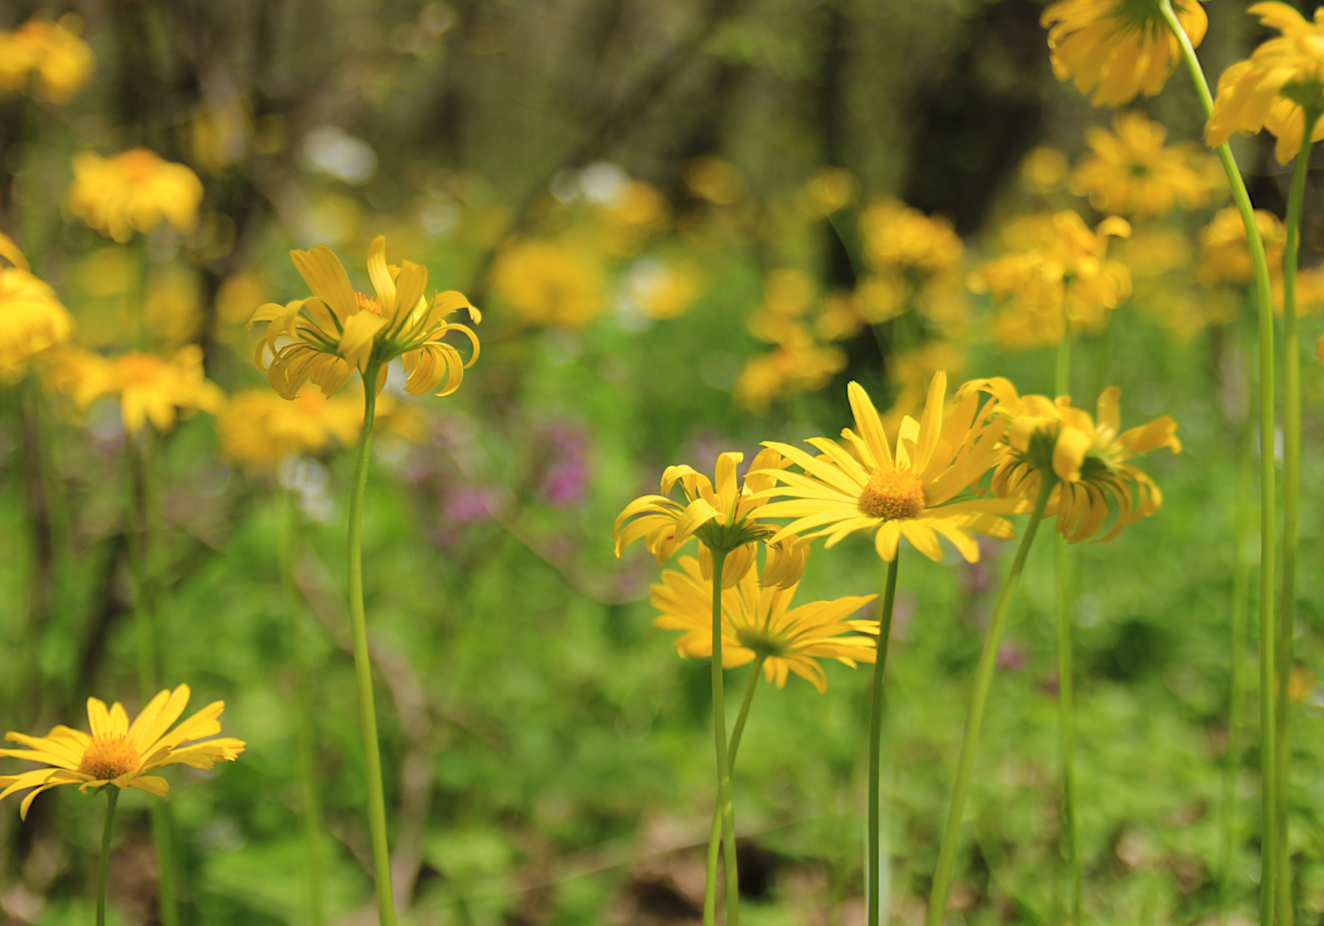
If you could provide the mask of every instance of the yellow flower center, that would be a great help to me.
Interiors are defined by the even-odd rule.
[[[97,780],[113,780],[136,770],[141,764],[141,758],[135,746],[126,734],[105,734],[94,738],[85,751],[77,771],[91,776]]]
[[[355,295],[358,307],[360,311],[367,311],[375,315],[380,316],[383,314],[378,297],[370,297],[356,291]]]
[[[885,520],[913,519],[919,515],[925,506],[925,497],[922,483],[911,471],[893,468],[875,471],[859,496],[858,508],[864,515]]]

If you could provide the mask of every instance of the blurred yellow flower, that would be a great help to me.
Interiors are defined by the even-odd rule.
[[[669,205],[660,191],[649,183],[630,179],[612,203],[598,214],[602,247],[609,253],[618,256],[635,254],[643,247],[649,236],[664,226],[669,214]]]
[[[169,350],[198,340],[203,328],[203,281],[197,272],[178,261],[153,270],[147,282],[142,312],[144,322],[153,344],[158,350]]]
[[[9,731],[4,738],[28,748],[0,750],[0,756],[41,763],[44,767],[0,778],[0,800],[23,789],[32,789],[21,802],[20,815],[24,819],[36,795],[59,785],[77,785],[82,793],[109,785],[122,789],[135,788],[163,798],[170,789],[166,779],[150,774],[172,764],[183,764],[204,770],[213,768],[216,762],[235,760],[245,749],[247,743],[234,737],[218,737],[224,701],[215,701],[172,729],[187,705],[191,689],[182,684],[173,691],[163,690],[154,697],[130,724],[124,707],[116,701],[110,708],[94,697],[87,702],[90,733],[58,725],[42,738]]]
[[[1194,255],[1194,250],[1188,233],[1181,229],[1152,225],[1135,227],[1131,237],[1118,243],[1118,256],[1136,281],[1150,280],[1190,266]]]
[[[1148,216],[1165,215],[1176,203],[1188,209],[1201,207],[1209,201],[1219,177],[1208,169],[1209,156],[1193,144],[1165,146],[1166,128],[1137,111],[1114,117],[1113,132],[1096,126],[1087,130],[1086,137],[1093,152],[1083,157],[1071,176],[1071,192],[1087,197],[1094,208],[1103,213]]]
[[[86,83],[93,69],[94,61],[90,46],[77,35],[82,19],[76,15],[67,15],[55,23],[33,18],[13,31],[0,31],[0,94],[21,92],[31,84],[37,93],[56,104],[66,104]]]
[[[287,457],[302,454],[316,454],[334,441],[344,446],[353,443],[359,437],[363,420],[363,402],[347,397],[326,398],[320,391],[306,385],[293,400],[287,401],[268,389],[250,390],[233,395],[217,417],[217,429],[222,457],[230,461],[256,470],[273,471]]]
[[[180,348],[169,360],[151,354],[131,353],[110,359],[72,346],[60,350],[53,373],[56,385],[70,395],[76,407],[83,411],[101,396],[111,395],[119,398],[123,423],[127,431],[136,434],[148,420],[162,434],[173,428],[180,411],[202,410],[215,415],[224,405],[224,394],[215,384],[204,378],[202,349],[195,344]]]
[[[365,375],[371,366],[379,368],[403,355],[407,391],[416,396],[440,388],[438,395],[449,395],[460,387],[464,373],[479,357],[479,341],[469,327],[444,321],[454,311],[465,307],[474,323],[481,321],[481,313],[458,291],[439,292],[429,303],[424,294],[428,280],[428,269],[406,260],[401,268],[385,263],[385,236],[376,236],[368,247],[367,268],[376,296],[355,292],[341,262],[327,246],[291,251],[291,259],[314,295],[310,298],[293,301],[284,306],[270,302],[258,308],[248,323],[269,322],[264,340],[256,347],[255,361],[280,397],[293,400],[306,382],[315,383],[327,397],[341,389],[355,369]],[[473,352],[467,363],[443,337],[454,330],[468,339]],[[374,387],[380,392],[385,383],[385,373],[379,373]],[[269,367],[263,361],[268,352],[271,358]]]
[[[1200,255],[1197,273],[1199,280],[1206,285],[1242,285],[1252,282],[1254,269],[1246,241],[1244,223],[1236,207],[1228,207],[1216,212],[1209,224],[1199,232]],[[1256,224],[1264,243],[1269,271],[1275,277],[1280,276],[1285,245],[1285,230],[1281,221],[1269,211],[1255,210],[1254,215]]]
[[[188,231],[195,225],[203,191],[201,183],[192,170],[183,165],[165,161],[149,150],[137,148],[108,159],[89,151],[76,155],[73,161],[74,180],[68,192],[68,207],[90,227],[120,242],[129,242],[135,231],[149,233],[165,220],[178,231]]]
[[[860,186],[853,174],[843,168],[837,167],[827,167],[815,174],[804,187],[801,198],[804,211],[815,217],[826,217],[844,208],[854,202],[859,194]]]
[[[1211,147],[1223,144],[1233,134],[1239,132],[1255,133],[1264,128],[1277,137],[1275,153],[1279,162],[1285,164],[1298,154],[1305,128],[1305,107],[1310,107],[1317,119],[1324,111],[1324,10],[1315,9],[1314,22],[1308,21],[1295,9],[1282,2],[1262,2],[1251,6],[1247,12],[1259,16],[1263,25],[1278,29],[1283,35],[1260,44],[1248,60],[1238,62],[1227,69],[1220,79],[1212,113],[1206,126],[1205,139]],[[1316,121],[1311,141],[1324,140],[1324,121]]]
[[[722,668],[734,668],[764,657],[763,669],[766,680],[781,689],[792,673],[810,682],[821,693],[827,691],[826,677],[817,659],[830,658],[849,666],[875,662],[878,621],[846,619],[877,596],[873,595],[846,597],[830,601],[819,601],[790,608],[800,577],[785,587],[762,583],[752,568],[734,587],[728,586],[722,594]],[[695,558],[686,556],[679,559],[680,570],[664,570],[661,583],[651,587],[651,603],[662,614],[653,623],[659,628],[684,632],[673,644],[681,657],[712,658],[712,584]]]
[[[1168,415],[1124,432],[1120,432],[1119,387],[1106,388],[1098,400],[1097,419],[1070,405],[1070,397],[1049,398],[1038,395],[1020,396],[1008,380],[997,378],[967,382],[958,394],[967,399],[976,392],[988,392],[993,398],[987,413],[1008,423],[1005,440],[1009,452],[993,472],[992,489],[999,498],[1035,499],[1045,474],[1057,480],[1044,515],[1056,517],[1056,528],[1070,544],[1094,539],[1115,509],[1116,523],[1094,542],[1105,542],[1115,538],[1125,527],[1155,513],[1163,502],[1159,489],[1145,473],[1125,461],[1163,446],[1178,454],[1182,450],[1175,420]]]
[[[573,328],[583,327],[601,314],[605,306],[605,284],[596,260],[585,249],[561,240],[528,240],[503,250],[494,263],[492,270],[493,291],[499,300],[513,309],[529,324]]]
[[[741,196],[744,190],[744,182],[738,170],[730,163],[713,156],[701,156],[692,160],[685,169],[684,178],[686,185],[695,196],[714,204],[725,206],[734,204]]]
[[[1059,150],[1046,146],[1037,146],[1028,153],[1021,162],[1019,174],[1022,185],[1032,191],[1042,194],[1048,194],[1061,188],[1066,179],[1069,165],[1066,155]]]
[[[753,412],[762,412],[773,401],[804,392],[812,392],[824,387],[846,366],[848,359],[845,352],[835,347],[819,345],[806,327],[797,324],[792,332],[785,332],[775,351],[747,360],[736,381],[736,393],[741,402]]]
[[[1072,79],[1078,91],[1085,95],[1094,90],[1093,105],[1118,107],[1141,95],[1156,96],[1176,67],[1182,53],[1160,12],[1160,0],[1060,0],[1049,5],[1041,16],[1041,25],[1049,30],[1048,41],[1054,73],[1059,80]],[[1200,45],[1208,26],[1207,16],[1198,0],[1171,0],[1174,11],[1194,47]]]
[[[941,216],[931,217],[896,200],[885,200],[868,207],[860,221],[865,256],[870,265],[878,269],[888,269],[929,274],[953,270],[960,264],[964,247],[949,221]]]
[[[738,484],[736,468],[743,460],[743,453],[729,452],[718,455],[713,481],[685,464],[666,467],[661,480],[661,494],[641,496],[633,501],[618,515],[613,528],[614,548],[618,558],[633,541],[642,539],[645,549],[654,554],[659,565],[667,561],[692,537],[697,537],[703,548],[731,553],[745,547],[745,554],[738,558],[738,567],[725,569],[723,587],[730,587],[740,580],[753,564],[753,543],[772,534],[772,528],[760,523],[760,509],[767,500],[760,495],[776,483],[772,472],[786,465],[775,451],[763,450],[755,457],[742,484]],[[686,499],[683,505],[668,497],[678,482]]]
[[[979,415],[979,401],[973,393],[967,395],[943,422],[946,373],[934,375],[920,420],[904,417],[893,452],[871,399],[857,382],[848,384],[848,395],[858,431],[843,430],[844,443],[818,437],[806,441],[822,454],[816,457],[792,446],[776,442],[764,443],[803,469],[803,474],[781,470],[772,474],[783,484],[762,493],[766,497],[787,499],[768,503],[762,510],[762,517],[794,519],[773,537],[774,541],[809,530],[805,537],[826,536],[829,548],[856,530],[874,532],[877,554],[889,562],[896,558],[899,540],[903,536],[919,551],[936,562],[943,557],[939,537],[946,537],[969,563],[979,560],[979,548],[972,531],[1002,538],[1013,536],[1011,524],[997,515],[1020,512],[1025,506],[1018,500],[972,498],[961,501],[953,500],[999,461],[1005,423]]]
[[[244,325],[252,314],[252,306],[269,302],[270,285],[262,275],[254,271],[246,271],[227,278],[219,287],[215,296],[218,326],[223,337]]]
[[[30,272],[27,260],[11,239],[0,233],[0,256],[13,266],[0,266],[0,380],[9,380],[20,376],[28,359],[66,341],[72,333],[74,321],[51,287]]]
[[[689,262],[665,263],[651,259],[645,259],[628,273],[624,281],[624,296],[642,311],[644,315],[653,320],[664,320],[680,317],[688,311],[700,294],[703,287],[703,276],[698,267]]]

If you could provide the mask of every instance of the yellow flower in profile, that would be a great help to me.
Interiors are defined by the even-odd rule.
[[[135,232],[149,233],[164,221],[179,231],[188,231],[194,226],[203,193],[202,185],[195,173],[185,165],[165,161],[149,150],[137,148],[106,159],[93,152],[82,152],[73,159],[74,180],[68,193],[68,207],[90,227],[120,242],[128,242]]]
[[[1011,524],[998,515],[1021,512],[1025,505],[1017,500],[971,498],[959,501],[958,496],[999,461],[1005,423],[979,415],[979,399],[972,393],[964,397],[944,423],[945,372],[934,374],[920,421],[904,416],[893,451],[871,399],[858,382],[848,384],[848,395],[858,431],[843,429],[844,444],[821,437],[806,441],[821,453],[816,457],[786,444],[767,441],[766,445],[803,469],[802,473],[780,470],[771,474],[782,484],[762,495],[784,499],[770,502],[762,509],[761,517],[794,519],[773,537],[774,542],[794,533],[809,537],[826,536],[829,547],[855,531],[873,531],[876,552],[889,562],[895,559],[900,538],[904,536],[917,550],[935,561],[943,557],[939,537],[946,537],[969,563],[979,560],[979,549],[972,531],[1002,538],[1013,536]]]
[[[75,347],[66,347],[59,355],[53,374],[57,386],[70,395],[76,407],[83,411],[101,396],[111,395],[119,398],[124,428],[135,435],[148,420],[162,434],[173,428],[181,411],[202,410],[215,415],[224,404],[224,392],[204,377],[202,349],[195,344],[180,349],[169,359],[146,353],[131,353],[110,359]]]
[[[1262,2],[1249,7],[1250,14],[1259,16],[1262,24],[1279,30],[1283,35],[1260,44],[1250,58],[1230,66],[1220,78],[1212,112],[1205,129],[1205,139],[1212,148],[1222,144],[1233,134],[1239,132],[1255,133],[1264,128],[1277,137],[1275,153],[1279,162],[1285,164],[1296,156],[1301,147],[1305,128],[1305,106],[1314,111],[1317,119],[1324,111],[1324,12],[1316,8],[1313,22],[1307,20],[1294,8],[1282,2]],[[1311,141],[1324,140],[1324,121],[1316,121]]]
[[[606,288],[596,261],[585,249],[569,242],[550,240],[532,240],[522,242],[502,251],[492,267],[493,290],[498,299],[514,310],[529,324],[573,328],[581,328],[601,314],[606,304]]]
[[[1181,58],[1180,47],[1161,15],[1160,0],[1060,0],[1049,5],[1041,16],[1041,25],[1049,30],[1048,41],[1054,73],[1059,80],[1071,79],[1079,92],[1087,94],[1093,91],[1093,105],[1118,107],[1142,95],[1149,97],[1159,93]],[[1194,47],[1200,45],[1208,26],[1207,16],[1198,0],[1171,0],[1174,11]]]
[[[13,31],[0,31],[0,94],[22,91],[30,85],[40,95],[57,104],[67,103],[86,83],[95,64],[91,49],[76,33],[82,19],[75,15],[69,15],[54,23],[39,19],[32,19]]]
[[[271,302],[258,308],[248,323],[269,322],[264,340],[256,347],[255,361],[279,396],[293,400],[305,383],[312,382],[328,397],[340,390],[356,368],[363,375],[403,355],[407,392],[418,395],[440,388],[438,395],[449,395],[461,386],[464,371],[479,358],[479,339],[469,327],[444,321],[453,312],[464,307],[476,324],[482,316],[461,292],[440,292],[429,303],[424,294],[428,279],[428,269],[406,260],[401,268],[385,263],[385,236],[377,236],[370,245],[366,265],[376,296],[355,292],[340,259],[327,247],[290,251],[292,261],[314,295],[282,306]],[[469,340],[473,351],[466,363],[456,348],[442,340],[449,332],[457,332]],[[386,377],[378,374],[375,387],[380,393]],[[263,360],[270,353],[269,367]]]
[[[940,216],[931,217],[896,200],[885,200],[869,207],[860,218],[866,258],[874,268],[931,274],[956,269],[962,257],[964,246],[948,220]]]
[[[994,472],[991,488],[999,498],[1036,499],[1045,474],[1057,480],[1043,516],[1056,518],[1056,528],[1070,544],[1095,539],[1113,511],[1117,512],[1114,526],[1094,542],[1112,541],[1125,527],[1155,513],[1162,504],[1162,494],[1148,475],[1126,461],[1163,446],[1178,454],[1182,449],[1175,420],[1168,415],[1122,433],[1119,414],[1120,388],[1108,387],[1098,399],[1096,419],[1070,404],[1070,397],[1020,396],[1008,380],[998,378],[968,382],[961,389],[966,395],[983,390],[994,398],[989,414],[1007,420],[1006,444],[1009,452]]]
[[[306,387],[289,402],[267,389],[245,391],[232,396],[216,419],[222,458],[257,470],[272,471],[288,457],[300,454],[316,454],[334,441],[344,446],[352,443],[359,437],[363,420],[363,402],[347,397],[327,397],[314,388]]]
[[[1206,285],[1241,285],[1250,283],[1253,278],[1254,268],[1246,242],[1245,227],[1239,212],[1234,206],[1216,212],[1209,224],[1199,232],[1200,255],[1197,273],[1199,281]],[[1285,229],[1281,220],[1266,210],[1255,210],[1254,214],[1256,225],[1263,240],[1269,269],[1272,276],[1280,277],[1286,240]]]
[[[20,376],[28,359],[65,341],[70,337],[74,325],[73,318],[61,303],[51,287],[30,272],[27,260],[11,239],[0,233],[0,255],[13,266],[0,267],[0,379],[13,379]]]
[[[218,719],[224,709],[224,701],[215,701],[172,729],[190,700],[190,687],[181,684],[174,691],[164,690],[155,696],[130,724],[124,707],[116,701],[110,708],[94,697],[87,702],[90,733],[58,725],[43,738],[9,731],[4,738],[28,748],[0,750],[0,755],[40,763],[45,767],[0,778],[0,800],[23,789],[33,788],[20,804],[20,815],[24,819],[36,795],[59,785],[77,785],[82,792],[110,785],[123,789],[131,787],[163,797],[170,791],[166,779],[150,774],[169,765],[182,764],[205,770],[222,761],[233,761],[247,747],[244,741],[231,737],[216,737],[222,730]]]
[[[760,581],[760,576],[751,568],[736,585],[725,588],[722,595],[722,668],[735,668],[763,657],[763,669],[766,680],[781,689],[792,673],[810,682],[821,694],[827,690],[827,679],[817,660],[829,657],[851,667],[876,660],[878,621],[846,619],[877,596],[854,596],[790,607],[805,566],[802,558],[791,581],[784,586]],[[682,658],[711,658],[713,653],[712,630],[712,583],[695,558],[686,556],[679,560],[680,570],[664,570],[661,583],[651,587],[651,603],[662,614],[653,623],[659,628],[684,632],[673,644]]]
[[[1086,197],[1100,213],[1147,216],[1159,216],[1168,213],[1177,203],[1187,210],[1205,205],[1215,189],[1218,177],[1208,169],[1209,156],[1193,144],[1165,146],[1166,128],[1137,111],[1115,117],[1112,132],[1100,127],[1087,129],[1086,138],[1093,152],[1084,156],[1070,177],[1072,192]]]
[[[743,453],[727,452],[718,456],[712,481],[687,465],[671,465],[663,472],[660,494],[640,496],[619,513],[612,531],[617,558],[633,541],[642,540],[645,548],[655,556],[659,565],[670,559],[691,537],[699,538],[706,561],[713,550],[734,554],[724,571],[723,587],[730,587],[740,580],[753,564],[755,541],[771,536],[773,529],[760,522],[760,510],[767,500],[761,494],[775,484],[773,472],[786,465],[775,451],[763,450],[754,459],[742,484],[738,484],[736,468],[743,460]],[[675,485],[680,484],[685,500],[682,504],[669,497]]]

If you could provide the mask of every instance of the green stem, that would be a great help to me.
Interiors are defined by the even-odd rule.
[[[1310,158],[1314,128],[1321,114],[1317,109],[1304,112],[1304,136],[1294,166],[1287,207],[1283,279],[1284,310],[1283,315],[1284,346],[1283,429],[1284,436],[1283,493],[1282,589],[1279,601],[1277,710],[1275,810],[1278,913],[1280,926],[1291,926],[1293,918],[1290,856],[1288,844],[1287,796],[1290,783],[1289,717],[1290,713],[1290,677],[1293,666],[1295,583],[1298,538],[1301,450],[1301,414],[1300,347],[1296,307],[1296,284],[1304,193]]]
[[[377,893],[380,926],[395,926],[396,921],[393,897],[381,762],[373,692],[372,671],[367,637],[362,575],[361,526],[375,416],[376,377],[384,374],[380,364],[370,363],[363,376],[365,400],[364,418],[350,498],[348,545],[348,590],[361,735],[364,749],[368,796],[368,815]]]
[[[1039,494],[1012,564],[998,596],[976,672],[973,693],[965,727],[956,777],[950,797],[937,866],[930,894],[927,918],[927,926],[941,926],[951,881],[965,802],[968,794],[983,716],[996,666],[997,656],[1014,594],[1056,480],[1052,473],[1041,474]]]
[[[727,919],[727,926],[739,926],[739,889],[733,805],[726,731],[722,655],[722,576],[727,550],[712,550],[712,681],[714,736],[717,770],[717,805],[722,817],[722,832],[724,852]]]
[[[287,491],[284,498],[287,520],[281,559],[281,577],[287,601],[289,650],[294,673],[294,706],[300,799],[300,820],[305,859],[310,925],[321,926],[326,920],[321,882],[321,863],[318,843],[321,835],[320,806],[317,783],[309,680],[310,670],[308,655],[303,644],[302,607],[295,580],[295,572],[302,548],[301,518],[296,499]]]
[[[882,861],[880,840],[881,814],[880,810],[881,740],[885,667],[890,640],[900,549],[892,560],[888,562],[871,689],[869,731],[867,833],[867,926],[877,926],[880,922]]]
[[[706,869],[704,920],[705,926],[711,926],[715,923],[716,881],[721,842],[722,818],[719,809],[715,808],[710,829]],[[744,727],[766,656],[761,654],[755,658],[740,709],[728,746],[728,760],[733,771]]]
[[[1260,351],[1260,449],[1261,463],[1260,588],[1261,768],[1263,811],[1261,866],[1260,922],[1266,926],[1272,926],[1274,913],[1277,786],[1276,763],[1276,714],[1273,690],[1275,678],[1276,637],[1274,615],[1276,475],[1275,470],[1275,406],[1274,325],[1268,264],[1249,195],[1228,143],[1219,146],[1216,151],[1227,175],[1235,203],[1242,219],[1254,271]],[[1186,65],[1199,96],[1206,118],[1213,113],[1213,98],[1193,47],[1171,6],[1171,0],[1159,0],[1161,12],[1179,44]]]
[[[106,894],[108,871],[108,866],[113,828],[113,824],[120,788],[112,785],[106,788],[107,802],[98,866],[96,894],[96,926],[106,926]]]

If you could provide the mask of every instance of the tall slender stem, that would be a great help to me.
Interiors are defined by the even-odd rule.
[[[941,926],[950,885],[965,803],[968,793],[983,716],[996,666],[997,655],[1015,591],[1056,480],[1052,474],[1041,474],[1039,494],[1012,564],[998,596],[976,672],[973,693],[965,727],[956,777],[950,797],[937,866],[930,894],[927,921],[928,926]]]
[[[720,808],[715,808],[710,829],[706,873],[704,919],[706,926],[711,926],[715,921],[716,881],[721,842],[722,822]],[[762,668],[767,657],[761,654],[755,658],[746,687],[740,710],[728,744],[728,760],[733,774],[739,746]]]
[[[880,840],[881,812],[880,806],[881,742],[885,666],[889,647],[900,551],[899,546],[894,557],[888,562],[871,689],[869,731],[867,833],[867,926],[877,926],[880,922],[882,861]]]
[[[303,611],[295,580],[295,573],[302,549],[301,513],[292,492],[286,492],[283,499],[286,510],[286,529],[281,552],[281,578],[287,604],[289,654],[294,673],[294,704],[298,773],[300,785],[300,820],[305,859],[310,926],[322,926],[326,920],[321,881],[321,861],[318,843],[322,833],[320,806],[317,783],[309,678],[309,660],[303,640]]]
[[[1300,347],[1296,307],[1296,284],[1304,194],[1312,146],[1312,133],[1321,113],[1313,108],[1304,112],[1304,137],[1295,161],[1287,206],[1283,280],[1284,383],[1283,388],[1283,508],[1282,585],[1279,607],[1277,670],[1277,711],[1275,808],[1278,912],[1280,926],[1292,926],[1292,876],[1288,844],[1287,794],[1290,786],[1289,705],[1290,676],[1293,666],[1295,587],[1298,535],[1301,451],[1301,414]]]
[[[366,488],[374,421],[377,377],[385,374],[379,363],[370,363],[363,377],[365,401],[364,420],[351,491],[348,536],[348,591],[361,735],[363,743],[368,794],[368,815],[379,912],[379,926],[395,926],[396,919],[392,886],[382,773],[364,603],[361,542],[362,512]]]
[[[1249,195],[1228,143],[1219,146],[1216,151],[1227,175],[1235,203],[1241,216],[1254,271],[1260,354],[1261,523],[1260,528],[1261,551],[1260,582],[1261,769],[1263,808],[1260,914],[1262,926],[1272,926],[1274,916],[1276,824],[1276,714],[1273,690],[1275,678],[1276,636],[1274,614],[1276,476],[1275,469],[1275,390],[1274,325],[1268,264]],[[1206,118],[1212,114],[1213,98],[1193,46],[1171,7],[1171,0],[1160,0],[1160,11],[1179,44],[1184,61],[1200,99]]]
[[[736,926],[739,922],[739,887],[735,837],[734,815],[726,732],[722,656],[722,576],[727,550],[712,550],[712,688],[714,735],[717,769],[717,804],[722,816],[722,835],[724,848],[727,926]]]
[[[98,865],[96,893],[96,926],[106,926],[106,893],[109,861],[114,819],[120,788],[114,785],[106,786],[107,803]]]

